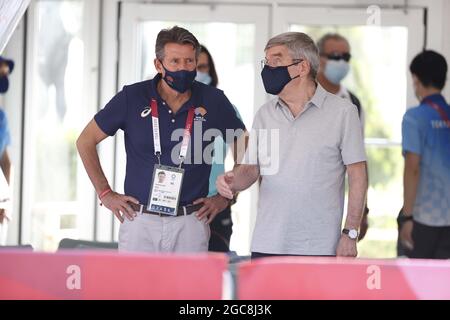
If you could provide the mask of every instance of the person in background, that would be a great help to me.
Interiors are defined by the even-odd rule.
[[[0,188],[5,195],[1,194],[0,205],[0,245],[4,245],[6,241],[8,221],[11,219],[9,212],[2,204],[5,204],[10,201],[9,194],[6,190],[10,183],[11,169],[11,163],[7,148],[10,144],[11,140],[6,113],[0,108],[0,166],[5,179],[1,178],[3,183],[6,179],[7,186]],[[0,56],[0,94],[5,94],[9,88],[9,76],[14,68],[14,61]]]
[[[318,80],[319,82],[325,90],[349,101],[357,107],[362,129],[364,136],[365,120],[365,114],[359,99],[341,83],[350,71],[351,48],[347,39],[341,35],[336,33],[328,33],[321,37],[317,43],[320,56],[320,67],[318,75]],[[359,240],[362,240],[365,236],[368,229],[368,215],[369,211],[366,198],[366,203],[362,220],[361,222]]]
[[[232,233],[232,228],[233,224],[231,214],[231,205],[235,202],[235,198],[224,210],[217,215],[210,225],[211,231],[211,236],[209,242],[209,251],[220,252],[226,252],[230,251],[230,241]],[[200,55],[198,60],[196,80],[205,84],[215,87],[218,85],[218,78],[213,58],[208,50],[205,46],[201,45]],[[214,157],[212,162],[211,171],[209,182],[209,192],[208,197],[211,197],[217,194],[216,181],[218,176],[219,176],[225,172],[224,162],[227,151],[227,146],[221,137],[217,137],[214,142]],[[234,105],[232,106],[235,107],[236,115],[242,120],[241,116]]]
[[[404,174],[404,196],[403,208],[398,218],[399,228],[399,241],[406,250],[406,255],[411,258],[432,259],[450,259],[450,199],[449,195],[450,187],[450,107],[441,93],[445,85],[448,67],[446,60],[441,54],[433,51],[423,51],[414,58],[410,66],[416,96],[420,102],[419,106],[411,108],[404,115],[402,125],[402,148],[405,161]]]
[[[218,84],[218,78],[213,58],[208,50],[204,45],[200,45],[200,54],[198,59],[197,70],[197,74],[195,80],[211,86],[217,88]]]

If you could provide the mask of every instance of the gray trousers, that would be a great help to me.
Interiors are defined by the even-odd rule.
[[[120,227],[119,234],[119,252],[148,252],[152,253],[161,252],[175,252],[184,253],[207,252],[210,235],[210,227],[203,221],[198,220],[195,215],[195,212],[189,215],[176,217],[166,216],[161,216],[137,212],[137,215],[132,222],[126,218]]]

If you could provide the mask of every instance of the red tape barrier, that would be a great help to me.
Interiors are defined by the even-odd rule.
[[[227,259],[225,255],[218,254],[180,255],[143,255],[72,251],[53,254],[11,251],[0,251],[0,299],[168,299],[172,300],[187,299],[192,300],[203,299],[214,300],[222,298],[223,273],[227,267]]]
[[[279,257],[260,259],[240,265],[238,271],[237,298],[246,300],[257,299],[281,299],[286,300],[309,299],[359,299],[363,300],[382,299],[450,299],[450,261],[412,260],[403,259],[395,260],[368,260],[352,259]]]

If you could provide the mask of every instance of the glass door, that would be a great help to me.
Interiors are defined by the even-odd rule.
[[[76,139],[96,109],[98,69],[97,67],[98,55],[96,23],[100,2],[83,0],[69,1],[40,0],[32,2],[29,9],[27,56],[27,75],[25,121],[25,135],[23,177],[22,244],[32,244],[36,250],[53,251],[57,249],[60,239],[67,238],[92,240],[94,233],[93,227],[95,204],[95,197],[89,180],[75,146]]]

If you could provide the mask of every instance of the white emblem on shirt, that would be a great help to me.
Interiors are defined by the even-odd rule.
[[[146,107],[141,113],[141,117],[144,118],[148,116],[151,112],[151,108],[150,107]]]

